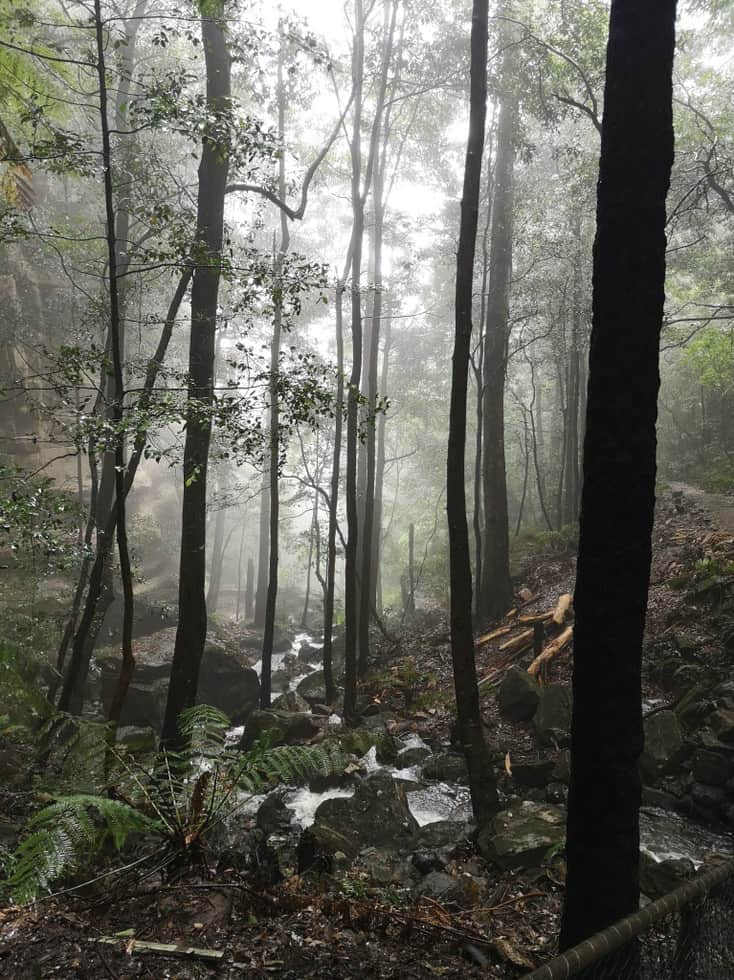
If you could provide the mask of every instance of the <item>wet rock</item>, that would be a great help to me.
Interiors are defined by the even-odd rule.
[[[442,903],[451,902],[466,908],[476,904],[479,899],[482,886],[486,883],[481,879],[477,879],[470,875],[460,875],[455,877],[439,870],[429,871],[415,891],[419,895],[426,895],[436,899]]]
[[[538,706],[533,719],[536,735],[541,743],[547,744],[570,731],[572,703],[570,688],[565,685],[557,684],[550,684],[540,688]]]
[[[563,841],[565,833],[565,814],[558,806],[524,801],[517,806],[499,813],[479,834],[478,845],[481,855],[505,869],[524,867],[537,867],[543,862],[549,850]]]
[[[418,847],[425,849],[432,849],[451,848],[448,856],[453,857],[456,851],[468,838],[470,831],[469,826],[453,820],[445,820],[431,823],[419,828],[416,834],[416,843]]]
[[[290,671],[284,669],[280,669],[271,674],[271,691],[274,693],[287,691],[290,685],[291,675]]]
[[[463,756],[456,753],[442,753],[427,759],[422,770],[423,777],[427,779],[458,783],[468,783],[468,771],[466,762]]]
[[[150,727],[157,731],[161,728],[168,690],[168,684],[175,643],[176,631],[175,626],[135,640],[132,647],[136,662],[120,720],[122,725]],[[256,672],[246,665],[240,655],[229,652],[216,642],[206,642],[200,669],[197,703],[209,704],[224,712],[236,724],[242,724],[258,703],[260,687]],[[101,651],[97,658],[101,673],[101,693],[104,706],[108,712],[116,686],[120,667],[119,651],[110,649]]]
[[[547,802],[553,804],[565,805],[568,798],[568,788],[565,783],[557,782],[551,782],[545,789],[544,797]]]
[[[317,809],[313,826],[305,830],[299,850],[299,868],[309,867],[304,861],[315,862],[331,856],[332,861],[337,850],[348,856],[353,856],[364,847],[391,849],[407,848],[412,842],[417,825],[409,810],[405,794],[388,773],[377,772],[360,782],[352,798],[335,798],[324,801]]]
[[[396,765],[400,768],[408,768],[419,765],[432,755],[431,750],[426,746],[413,746],[399,751]]]
[[[640,762],[642,773],[647,779],[653,779],[670,770],[679,759],[683,744],[682,732],[675,712],[666,709],[650,715],[644,719],[644,747]]]
[[[239,748],[246,750],[250,749],[258,739],[267,735],[271,745],[294,744],[308,741],[320,730],[310,714],[257,709],[253,712],[247,720]]]
[[[726,707],[720,707],[715,711],[710,720],[711,727],[720,740],[728,744],[734,744],[734,710]]]
[[[670,858],[659,862],[643,850],[640,854],[640,888],[643,894],[652,899],[656,899],[675,889],[688,878],[695,874],[695,866],[689,858]]]
[[[420,875],[426,875],[433,871],[445,869],[447,863],[436,851],[432,850],[419,849],[414,852],[412,856],[412,865]]]
[[[302,697],[310,704],[323,704],[327,702],[324,675],[321,669],[310,674],[299,683],[296,689],[298,694]]]
[[[541,788],[546,786],[550,781],[556,764],[552,758],[541,760],[512,764],[512,777],[519,786],[531,788]]]
[[[314,646],[306,641],[303,641],[300,646],[298,653],[298,660],[310,663],[319,663],[323,657],[323,650]]]
[[[290,829],[292,814],[284,802],[284,792],[276,791],[266,797],[257,812],[256,821],[257,827],[262,830],[266,838],[273,834],[284,834]]]
[[[260,691],[260,683],[256,672],[245,664],[237,655],[226,651],[223,647],[213,643],[206,643],[201,664],[197,697],[197,703],[210,704],[224,712],[232,721],[234,725],[243,724],[259,703]]]
[[[514,722],[528,721],[532,719],[538,706],[540,695],[540,689],[534,677],[521,667],[513,664],[506,673],[500,685],[498,692],[498,704],[500,713],[506,720]]]
[[[295,713],[307,713],[310,709],[308,703],[295,691],[289,691],[281,694],[271,702],[271,708],[277,711]]]
[[[384,730],[372,730],[363,726],[343,733],[339,738],[343,751],[355,755],[360,758],[367,754],[371,748],[375,746],[377,763],[391,765],[396,762],[398,753],[396,740]]]
[[[731,776],[734,768],[734,758],[731,749],[727,750],[722,746],[724,751],[720,752],[709,749],[698,749],[693,758],[692,771],[694,779],[698,782],[716,786],[723,786]]]
[[[564,750],[556,756],[555,762],[552,774],[553,781],[560,782],[568,784],[570,780],[570,750]]]
[[[725,795],[724,791],[721,787],[709,786],[705,784],[694,782],[690,788],[690,795],[695,804],[707,811],[715,811],[722,807],[725,802]]]
[[[350,837],[330,826],[315,823],[303,831],[297,847],[297,864],[298,872],[313,871],[332,873],[337,865],[345,865],[353,860],[358,851],[358,847]]]

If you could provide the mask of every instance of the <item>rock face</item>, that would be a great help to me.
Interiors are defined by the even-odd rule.
[[[669,770],[678,758],[683,746],[683,738],[678,720],[674,712],[669,710],[663,710],[654,713],[644,719],[644,748],[640,762],[643,775],[648,778],[654,778]]]
[[[257,740],[267,735],[272,746],[287,744],[295,744],[307,741],[311,738],[320,730],[310,714],[258,709],[253,711],[245,723],[245,727],[239,747],[244,750],[249,750]]]
[[[500,713],[506,720],[514,722],[527,721],[532,719],[538,706],[540,695],[540,689],[534,677],[521,667],[514,665],[507,671],[500,685],[498,693],[498,702]]]
[[[314,825],[303,832],[299,849],[299,871],[315,865],[330,866],[340,853],[350,859],[366,846],[381,849],[399,849],[412,843],[417,825],[409,810],[405,794],[388,773],[378,771],[359,784],[353,797],[329,799],[322,803],[316,811]]]
[[[150,727],[160,730],[164,713],[176,633],[176,628],[169,628],[134,641],[133,650],[136,662],[131,682],[123,708],[121,724],[126,725]],[[237,654],[231,653],[218,644],[209,642],[205,646],[201,666],[197,702],[210,704],[224,712],[236,724],[242,724],[258,703],[260,687],[256,672],[244,664]],[[101,651],[97,659],[101,673],[101,692],[105,710],[109,708],[119,675],[120,663],[119,651],[109,648]]]
[[[559,807],[524,800],[516,807],[500,812],[479,835],[478,846],[483,856],[505,869],[525,867],[535,867],[542,863],[549,849],[563,841],[565,832],[565,814]]]
[[[323,671],[319,670],[310,674],[298,684],[296,690],[300,697],[304,698],[309,704],[322,704],[326,703],[326,693],[324,676]]]

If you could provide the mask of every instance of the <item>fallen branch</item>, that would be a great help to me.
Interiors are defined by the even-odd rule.
[[[512,627],[508,626],[500,627],[480,637],[475,640],[475,647],[479,647],[484,645],[492,640],[509,633],[512,631]]]
[[[544,623],[553,619],[555,610],[549,610],[543,613],[523,615],[519,616],[517,622],[524,625],[533,625],[537,623]]]
[[[219,962],[225,957],[224,951],[171,944],[140,941],[133,938],[121,936],[107,936],[97,939],[99,943],[112,946],[124,945],[127,953],[131,954],[135,952],[203,960],[213,962]]]
[[[516,652],[529,646],[532,645],[534,632],[531,628],[521,633],[500,645],[499,650],[503,652]]]
[[[545,648],[533,661],[528,668],[528,673],[537,677],[540,672],[545,669],[546,665],[553,659],[567,646],[571,639],[573,634],[573,626],[567,626],[563,632],[550,643]]]

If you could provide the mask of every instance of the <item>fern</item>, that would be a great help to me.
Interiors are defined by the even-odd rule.
[[[279,782],[303,782],[315,776],[327,776],[342,773],[346,761],[337,743],[303,746],[270,747],[265,739],[245,753],[226,745],[226,734],[231,724],[224,714],[204,704],[183,713],[179,727],[187,748],[176,753],[161,752],[151,772],[115,749],[118,776],[112,798],[83,793],[59,797],[30,821],[28,834],[11,858],[10,890],[15,902],[31,902],[53,882],[89,863],[108,840],[119,853],[132,833],[144,834],[173,854],[193,853],[205,845],[206,836],[217,823],[228,818],[252,796],[268,791]],[[92,726],[75,718],[77,726],[59,751],[92,759],[97,749],[104,754],[106,726]],[[71,719],[56,716],[56,725],[68,728]]]
[[[8,883],[15,902],[23,904],[34,899],[55,880],[88,864],[91,857],[97,854],[106,840],[111,839],[113,845],[119,852],[132,833],[161,833],[159,824],[139,810],[122,801],[85,794],[62,797],[42,810],[32,818],[27,827],[32,831],[15,851],[13,867]]]

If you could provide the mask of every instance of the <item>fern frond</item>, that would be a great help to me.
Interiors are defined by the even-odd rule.
[[[120,850],[133,832],[160,833],[159,823],[125,802],[87,794],[78,794],[73,796],[61,797],[34,816],[28,825],[32,832],[20,843],[13,856],[13,870],[8,882],[13,899],[20,904],[31,902],[54,881],[88,863],[99,850],[106,839],[110,838],[116,850]]]

